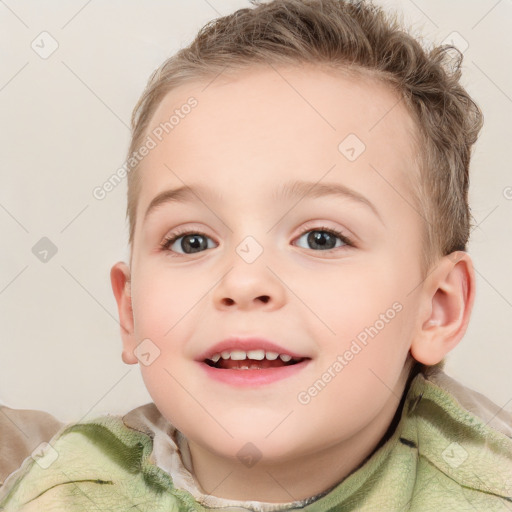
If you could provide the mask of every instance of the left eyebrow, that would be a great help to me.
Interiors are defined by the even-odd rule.
[[[376,215],[382,224],[384,224],[383,220],[378,210],[372,202],[360,193],[340,183],[318,183],[298,180],[285,183],[271,198],[277,202],[287,198],[293,198],[297,197],[304,198],[319,198],[327,196],[333,196],[342,197],[366,206]]]

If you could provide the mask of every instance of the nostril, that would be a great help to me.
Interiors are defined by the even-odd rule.
[[[225,305],[231,305],[235,303],[236,302],[232,299],[227,297],[225,298],[223,298],[222,301]],[[270,298],[269,296],[265,295],[264,296],[260,296],[256,298],[260,300],[265,304],[269,302]]]

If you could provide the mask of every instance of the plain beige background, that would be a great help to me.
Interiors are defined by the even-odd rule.
[[[93,198],[93,189],[106,181],[123,163],[129,141],[130,114],[149,76],[164,59],[189,42],[200,27],[209,20],[249,5],[248,0],[59,1],[36,2],[7,0],[0,3],[0,54],[1,161],[0,216],[1,243],[0,262],[0,320],[1,324],[0,401],[11,407],[43,409],[67,422],[108,412],[121,413],[152,399],[146,391],[137,366],[126,366],[121,359],[121,343],[116,307],[109,280],[110,266],[119,259],[127,260],[126,186],[124,182],[101,201]],[[511,136],[512,100],[512,3],[507,0],[429,0],[396,0],[379,2],[402,12],[406,21],[431,41],[453,40],[465,54],[463,82],[484,111],[485,125],[472,159],[471,209],[478,226],[473,231],[469,251],[473,257],[477,276],[477,298],[468,333],[448,359],[447,371],[467,385],[488,395],[499,405],[512,410],[511,362],[512,282],[510,269],[512,210]],[[48,238],[58,251],[44,263],[34,255],[42,237]],[[44,55],[58,45],[52,55]]]

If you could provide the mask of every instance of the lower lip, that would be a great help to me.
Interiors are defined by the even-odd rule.
[[[214,368],[203,362],[198,363],[210,378],[234,386],[244,387],[251,386],[258,386],[270,384],[279,380],[295,375],[305,368],[311,360],[307,359],[293,365],[262,369],[249,369],[243,370]]]

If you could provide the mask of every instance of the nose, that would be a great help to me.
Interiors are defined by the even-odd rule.
[[[285,286],[276,273],[267,266],[261,257],[255,262],[249,264],[237,256],[232,262],[231,268],[226,272],[213,291],[213,300],[218,309],[230,309],[249,310],[263,308],[267,310],[273,310],[281,308],[286,300],[286,293]]]

